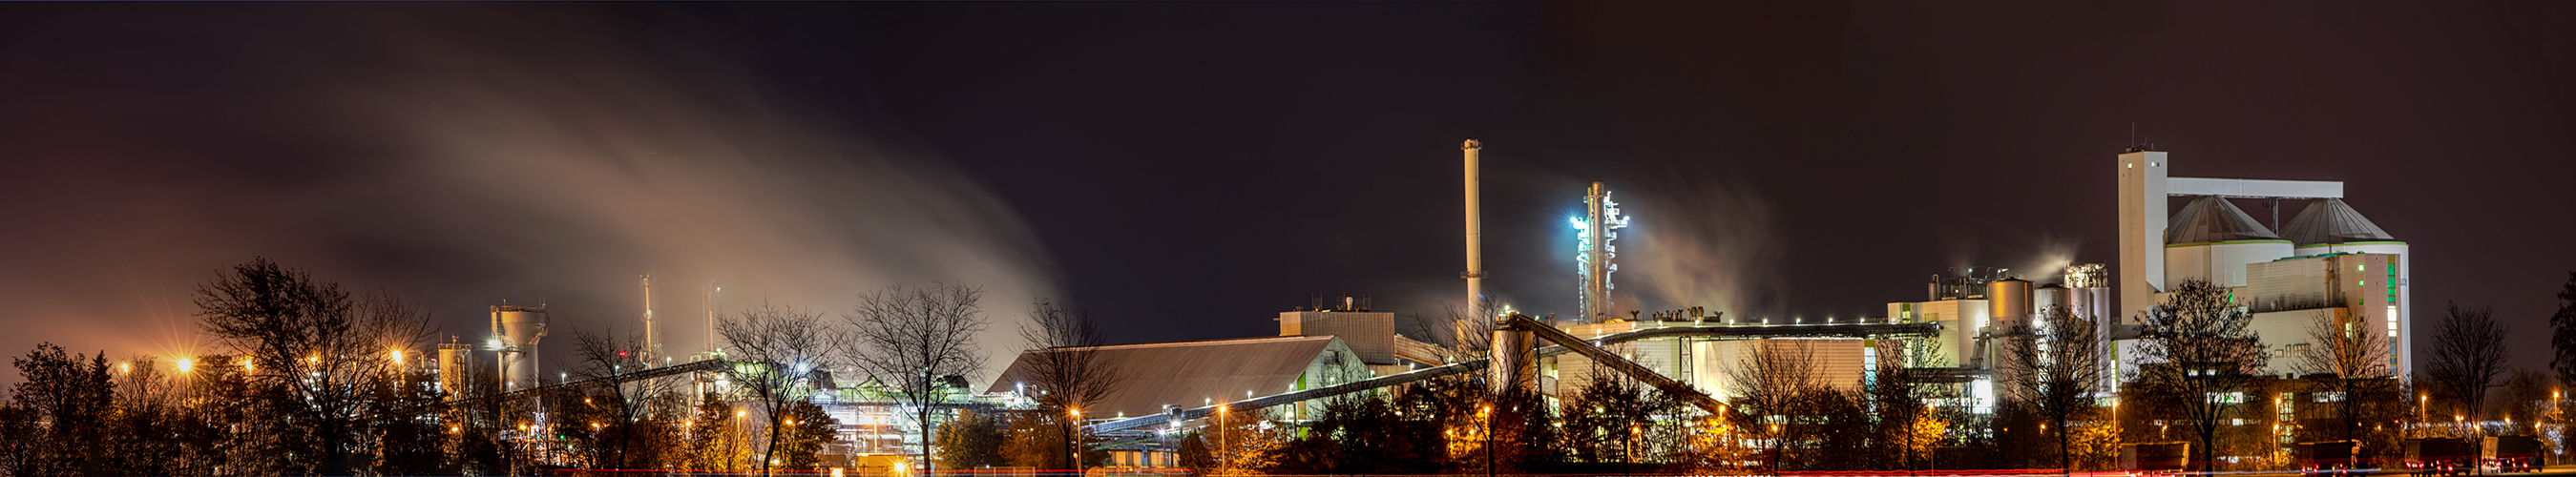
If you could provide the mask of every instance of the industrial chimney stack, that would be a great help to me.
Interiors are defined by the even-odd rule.
[[[661,342],[653,313],[652,294],[653,274],[648,272],[640,277],[640,286],[643,297],[643,312],[642,317],[644,328],[644,338],[643,349],[637,351],[637,359],[647,367],[654,365],[654,358],[661,353]]]
[[[1470,139],[1463,143],[1466,259],[1466,270],[1461,276],[1467,280],[1467,301],[1464,309],[1467,313],[1480,314],[1490,311],[1480,309],[1485,295],[1482,285],[1484,274],[1481,263],[1480,188],[1480,142]]]

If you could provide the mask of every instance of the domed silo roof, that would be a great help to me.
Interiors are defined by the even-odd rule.
[[[2189,203],[2173,216],[2166,231],[2165,244],[2169,245],[2250,240],[2280,240],[2280,237],[2225,199],[2214,196],[2202,196]]]
[[[2310,204],[2283,228],[2283,238],[2290,240],[2297,246],[2397,240],[2340,199],[2328,198],[2315,201]]]

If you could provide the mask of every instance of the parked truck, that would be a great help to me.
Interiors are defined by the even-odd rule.
[[[2125,444],[2120,449],[2119,462],[2121,470],[2132,476],[2144,476],[2179,473],[2187,469],[2190,457],[2189,442],[2165,442],[2163,443],[2147,443]]]
[[[2362,448],[2360,442],[2356,440],[2299,443],[2292,446],[2293,455],[2300,467],[2301,474],[2307,476],[2339,476],[2359,474],[2364,466],[2360,459]]]
[[[2472,471],[2479,453],[2478,446],[2467,439],[2451,438],[2421,438],[2404,440],[2402,444],[2406,468],[2412,474],[2422,476],[2444,476],[2461,475]]]
[[[2498,472],[2535,472],[2540,469],[2541,445],[2537,438],[2530,436],[2492,436],[2483,438],[2480,454],[2481,465],[2486,469]]]

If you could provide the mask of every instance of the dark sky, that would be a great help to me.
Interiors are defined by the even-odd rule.
[[[560,330],[634,327],[637,273],[657,272],[672,349],[701,348],[705,287],[722,279],[728,310],[766,301],[838,313],[866,289],[937,280],[986,285],[995,351],[1019,345],[1007,331],[1036,295],[1070,299],[1106,318],[1117,342],[1269,335],[1274,314],[1320,295],[1370,295],[1380,309],[1433,315],[1462,292],[1457,143],[1484,141],[1488,286],[1521,309],[1563,313],[1575,305],[1571,235],[1564,225],[1589,181],[1605,182],[1636,217],[1622,247],[1621,308],[1700,306],[1762,316],[1877,316],[1889,301],[1921,299],[1925,276],[1958,264],[2036,269],[2071,262],[2116,262],[2113,156],[2136,140],[2172,153],[2176,176],[2344,180],[2351,205],[2414,247],[2416,316],[2433,318],[2444,301],[2491,307],[2514,331],[2518,364],[2544,365],[2546,318],[2576,262],[2576,188],[2576,3],[1759,3],[1165,3],[964,3],[823,4],[0,4],[0,304],[0,351],[51,340],[81,350],[167,355],[209,349],[191,334],[190,286],[255,255],[427,304],[450,333],[475,340],[489,304],[546,302]]]

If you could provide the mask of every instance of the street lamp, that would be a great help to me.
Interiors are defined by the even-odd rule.
[[[1634,459],[1641,437],[1641,428],[1632,424],[1628,448],[1623,456],[1625,461],[1625,469],[1632,475]]]
[[[1081,472],[1080,463],[1080,451],[1081,413],[1078,408],[1068,408],[1072,421],[1068,427],[1069,431],[1068,439],[1069,451],[1069,468],[1077,473]]]
[[[1493,428],[1491,418],[1492,407],[1489,403],[1480,407],[1478,415],[1484,426],[1485,441],[1484,449],[1488,459],[1488,477],[1493,477],[1495,473],[1495,457],[1493,445]]]
[[[1228,419],[1230,406],[1219,406],[1217,410],[1219,415],[1217,424],[1220,430],[1219,463],[1219,474],[1222,475],[1230,464],[1230,450],[1228,446],[1228,438],[1230,423]]]

